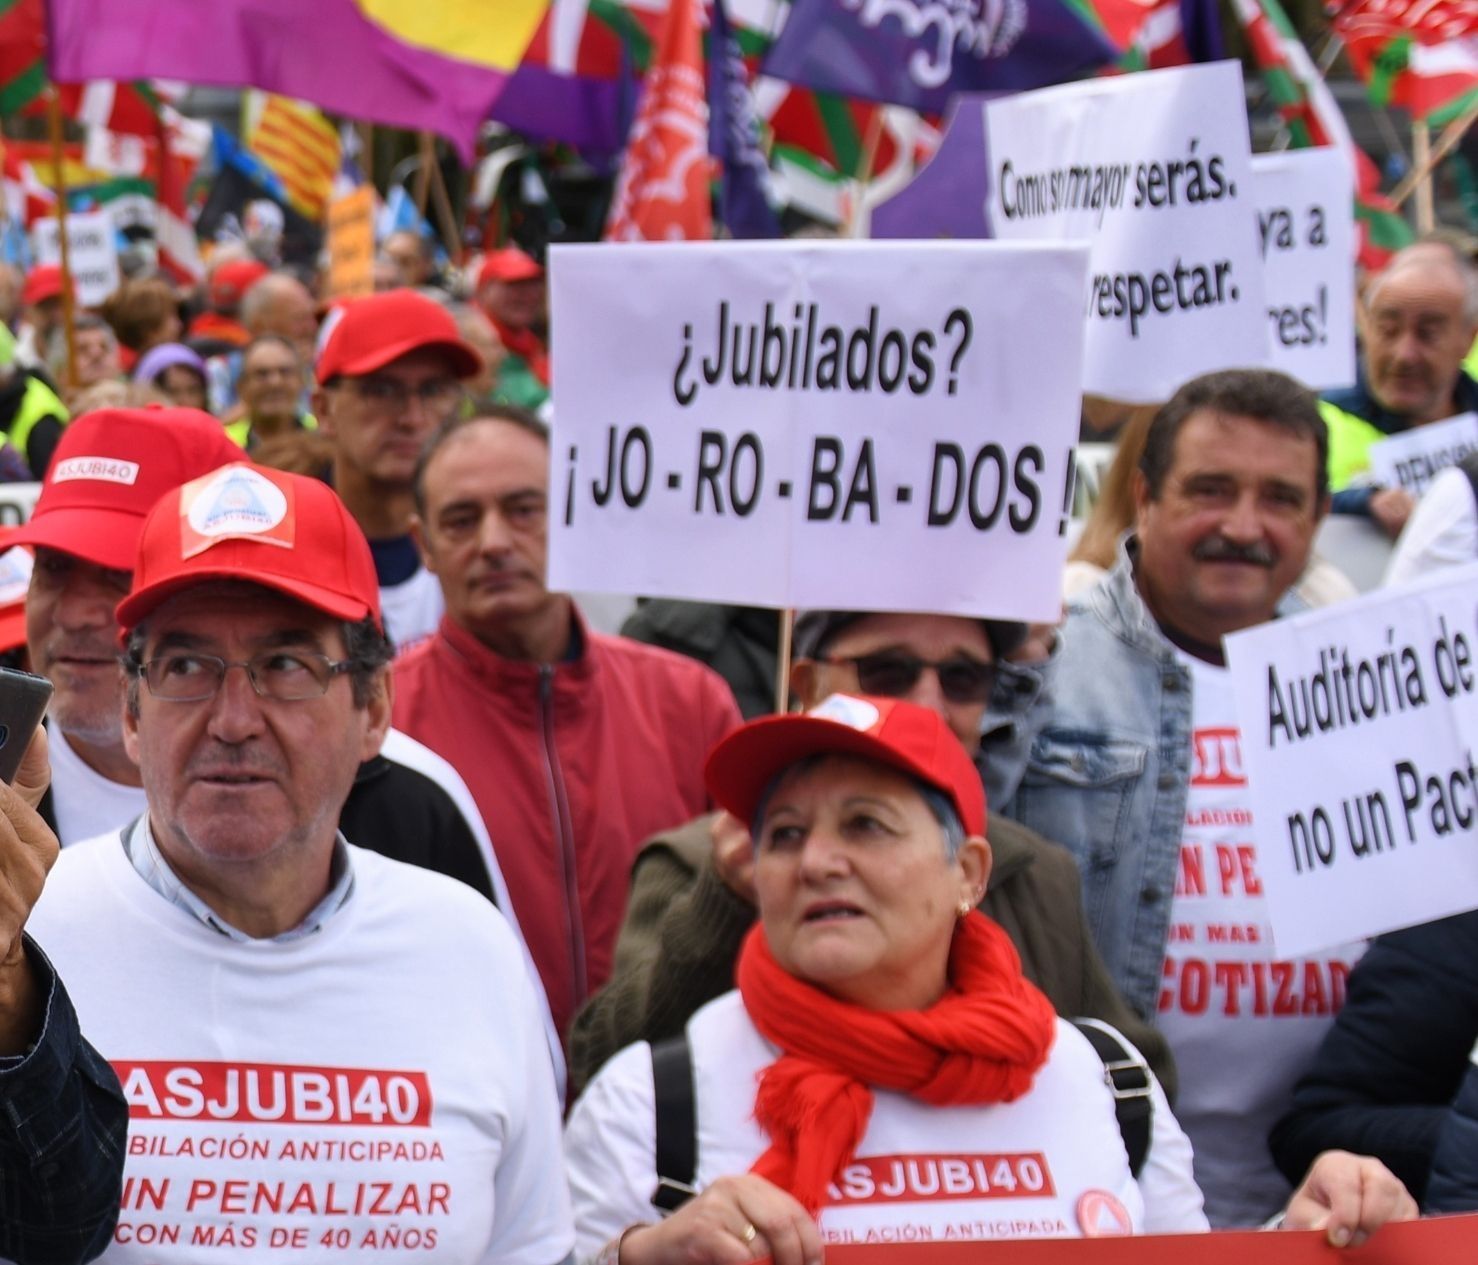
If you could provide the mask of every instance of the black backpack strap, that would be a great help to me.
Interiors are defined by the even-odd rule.
[[[1132,1175],[1137,1179],[1147,1159],[1150,1145],[1153,1108],[1150,1071],[1142,1056],[1099,1022],[1091,1019],[1074,1019],[1073,1024],[1091,1044],[1104,1066],[1104,1079],[1113,1097],[1117,1121]]]
[[[698,1193],[693,1184],[697,1161],[697,1142],[692,1052],[687,1037],[685,1033],[651,1045],[655,1118],[655,1157],[658,1182],[649,1202],[666,1213],[674,1212]]]

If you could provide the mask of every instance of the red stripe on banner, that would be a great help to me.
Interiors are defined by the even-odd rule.
[[[305,165],[297,152],[286,148],[274,141],[259,141],[249,147],[286,182],[294,180],[303,185],[311,187],[331,182],[332,171]]]
[[[253,134],[253,149],[257,139],[272,141],[295,155],[298,161],[308,169],[323,171],[332,174],[338,167],[337,149],[332,156],[325,155],[316,148],[305,143],[299,131],[264,121]]]
[[[258,125],[260,130],[272,132],[288,137],[312,153],[315,158],[326,164],[337,165],[339,144],[337,133],[324,120],[311,118],[285,107],[274,109],[270,102],[263,112]]]
[[[826,1245],[827,1265],[1182,1265],[1191,1260],[1197,1265],[1402,1265],[1450,1265],[1473,1260],[1478,1252],[1478,1215],[1431,1218],[1383,1227],[1360,1249],[1333,1250],[1323,1232],[1218,1232],[1196,1235],[1162,1235],[1074,1240],[1014,1240],[1002,1242],[905,1243],[901,1241],[874,1245]]]

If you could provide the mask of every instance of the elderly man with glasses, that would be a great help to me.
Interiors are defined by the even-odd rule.
[[[106,1260],[164,1265],[221,1258],[364,1260],[388,1250],[415,1251],[439,1262],[563,1262],[572,1245],[568,1197],[558,1176],[559,1106],[540,1004],[515,934],[491,905],[460,883],[352,845],[336,827],[359,766],[376,755],[389,727],[388,645],[370,549],[340,500],[319,481],[236,463],[167,493],[145,520],[130,590],[116,612],[125,641],[124,739],[144,781],[148,810],[129,825],[64,852],[32,917],[98,1047],[118,1071],[132,1113],[123,1210]]]
[[[408,529],[414,506],[414,478],[417,459],[428,436],[458,411],[463,398],[462,382],[479,374],[483,364],[477,352],[461,338],[453,317],[433,299],[401,288],[358,299],[343,310],[324,342],[315,367],[319,386],[312,399],[320,433],[333,442],[331,481],[371,544],[388,633],[401,651],[432,633],[444,608],[437,580],[422,568]]]

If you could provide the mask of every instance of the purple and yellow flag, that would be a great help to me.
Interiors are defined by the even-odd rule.
[[[449,139],[470,162],[477,135],[550,3],[544,0],[360,0],[78,0],[48,0],[49,60],[53,78],[64,82],[155,77],[229,86],[250,86],[311,101],[335,113],[398,127],[435,132]]]

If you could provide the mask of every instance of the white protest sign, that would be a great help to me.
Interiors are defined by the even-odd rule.
[[[1017,619],[1056,619],[1071,492],[1072,453],[1078,430],[1085,247],[971,242],[812,242],[555,246],[551,254],[552,322],[561,330],[554,385],[549,578],[552,587],[772,606],[934,611]]]
[[[105,212],[69,213],[66,218],[69,250],[69,265],[75,283],[77,299],[84,306],[95,306],[103,302],[121,284],[114,227],[110,216]],[[56,219],[49,216],[38,221],[31,227],[37,262],[45,264],[61,264],[60,237]]]
[[[1269,355],[1243,84],[1238,63],[1224,62],[1093,80],[1013,95],[984,103],[989,190],[986,207],[993,237],[1008,240],[1091,241],[1093,264],[1084,306],[1088,326],[1083,390],[1136,403],[1163,400],[1188,378],[1209,370],[1267,363]]]
[[[1252,160],[1272,367],[1288,373],[1316,391],[1344,387],[1355,383],[1353,171],[1343,152],[1331,146],[1256,155]]]
[[[1419,498],[1442,469],[1457,463],[1478,450],[1478,414],[1466,413],[1446,420],[1417,427],[1376,442],[1369,450],[1371,473],[1378,482],[1389,487],[1399,487]]]
[[[1278,957],[1293,957],[1478,907],[1478,775],[1473,754],[1478,745],[1478,569],[1477,565],[1451,571],[1433,582],[1373,594],[1238,633],[1226,639],[1228,663],[1238,701],[1242,751],[1251,793],[1259,862]]]

